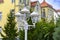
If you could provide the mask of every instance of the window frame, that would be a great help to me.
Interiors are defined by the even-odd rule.
[[[46,17],[45,9],[42,9],[41,17],[44,18]]]
[[[2,32],[2,27],[0,25],[0,32]]]
[[[15,3],[15,0],[11,0],[11,3]]]
[[[2,18],[2,12],[0,12],[0,21]]]

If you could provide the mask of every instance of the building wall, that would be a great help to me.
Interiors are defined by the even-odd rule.
[[[52,8],[49,8],[48,6],[47,17],[48,17],[47,21],[52,20],[54,20],[54,11],[56,11]]]
[[[14,4],[10,1],[12,0],[4,0],[4,2],[0,4],[0,12],[2,12],[2,19],[0,21],[0,26],[3,27],[4,27],[4,24],[6,24],[7,16],[9,14],[10,10],[14,9]]]
[[[49,7],[43,7],[41,11],[41,15],[43,13],[43,9],[45,9],[45,17],[44,17],[46,21],[48,21],[52,20],[52,19],[54,16],[53,10],[55,10]]]
[[[0,17],[2,17],[0,21],[0,25],[2,29],[6,23],[7,19],[7,15],[9,14],[10,10],[14,9],[14,4],[10,1],[12,0],[4,0],[4,2],[2,3],[0,3],[0,11],[2,14],[2,16]]]
[[[1,28],[4,28],[5,23],[6,25],[7,20],[7,16],[10,12],[10,10],[15,9],[15,13],[16,13],[21,9],[24,7],[24,3],[19,2],[19,0],[3,0],[2,4],[1,2],[0,5],[0,12],[2,13],[2,17],[0,21],[0,24]],[[29,2],[27,0],[25,1],[28,2],[27,5]],[[23,1],[25,0],[20,0]],[[2,32],[4,35],[3,31]],[[0,36],[1,38],[1,34]],[[12,2],[13,1],[15,2]]]
[[[54,11],[56,11],[52,8],[48,7],[41,7],[40,10],[39,15],[40,15],[39,19],[40,21],[42,17],[42,13],[44,16],[43,11],[44,9],[45,11],[45,18],[43,15],[43,18],[47,21],[48,21],[52,20],[54,16]],[[35,7],[33,7],[31,8],[32,12],[34,11]]]
[[[57,12],[54,11],[54,22],[56,25],[57,19],[59,18],[59,14],[58,16]]]
[[[60,12],[58,12],[57,13],[60,17]]]

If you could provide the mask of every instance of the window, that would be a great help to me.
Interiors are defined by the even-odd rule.
[[[22,0],[19,0],[19,3],[22,3]]]
[[[39,8],[38,3],[35,8],[36,11],[39,11]]]
[[[45,18],[45,9],[43,9],[42,14],[41,13],[42,18]]]
[[[25,0],[19,0],[19,4],[23,4]]]
[[[0,33],[2,30],[1,25],[0,27]]]
[[[23,0],[23,2],[26,6],[26,0]]]
[[[3,0],[0,0],[0,3],[3,3]]]
[[[53,15],[53,11],[49,9],[48,12],[48,18],[51,18]]]
[[[12,3],[16,2],[14,1],[16,0],[11,0]]]
[[[2,18],[2,12],[0,12],[0,21]]]
[[[43,9],[43,17],[45,17],[45,9]]]
[[[27,0],[27,4],[28,6],[30,1],[28,0]]]
[[[25,4],[25,7],[27,5],[27,1],[29,0],[25,1],[27,0],[19,0],[19,5],[20,3]]]

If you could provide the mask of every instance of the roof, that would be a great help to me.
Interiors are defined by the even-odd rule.
[[[33,1],[35,2],[31,2],[31,6],[33,7],[36,6],[37,1]]]
[[[59,10],[55,10],[58,12],[60,12],[60,9],[57,9]]]
[[[42,6],[40,7],[44,7],[48,6],[49,7],[53,7],[44,0],[40,5]],[[31,2],[31,6],[36,6],[37,1],[33,1],[35,2]]]
[[[40,5],[42,6],[40,7],[47,7],[45,6],[51,7],[53,7],[44,0]]]

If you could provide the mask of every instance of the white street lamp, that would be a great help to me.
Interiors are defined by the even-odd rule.
[[[29,13],[30,12],[28,8],[27,10],[27,7],[24,7],[21,11],[21,13]]]
[[[24,22],[24,26],[25,32],[25,40],[27,40],[27,34],[28,26],[27,22],[23,19],[22,18],[23,14],[22,16],[19,12],[15,14],[19,23],[17,24],[21,23],[20,22],[20,20]],[[18,25],[18,29],[19,29],[19,25]],[[19,18],[20,18],[20,19],[19,20]],[[20,30],[18,30],[18,31],[19,31]]]
[[[35,28],[35,24],[38,20],[39,15],[37,11],[33,11],[30,16],[31,16],[32,22]]]
[[[21,29],[21,27],[24,27],[24,23],[25,25],[24,21],[26,18],[25,19],[24,14],[22,14],[19,12],[18,11],[15,15],[17,20],[18,25],[18,29]]]
[[[25,20],[29,17],[29,13],[30,13],[29,9],[26,7],[24,7],[21,11],[22,14],[24,14]]]
[[[21,22],[21,20],[25,20],[25,18],[24,14],[23,14],[19,12],[18,11],[15,15],[17,18],[17,22]]]
[[[18,33],[21,28],[20,25],[20,23],[23,18],[22,16],[24,15],[19,12],[18,11],[15,15],[17,19],[18,27]],[[16,38],[19,40],[19,36]]]
[[[26,14],[29,14],[31,12],[25,7],[21,10],[21,13],[18,12],[18,13],[16,13],[16,17],[18,18],[17,20],[19,21],[19,18],[24,23],[23,25],[24,26],[24,30],[25,30],[25,40],[27,40],[27,31],[28,31],[28,28],[29,26],[34,26],[35,27],[35,24],[38,21],[38,17],[39,15],[38,15],[38,12],[35,12],[35,11],[28,16],[31,16],[32,21],[33,25],[28,25],[26,18],[27,18]],[[22,19],[23,16],[23,19]],[[22,14],[21,13],[22,13]]]
[[[25,20],[27,19],[27,14],[31,12],[25,7],[21,10],[21,13],[24,13],[25,21],[24,19],[25,26],[24,24],[25,34],[25,40],[27,40],[27,36],[28,24]]]
[[[36,23],[38,20],[39,15],[37,11],[33,11],[31,14],[32,23]]]

